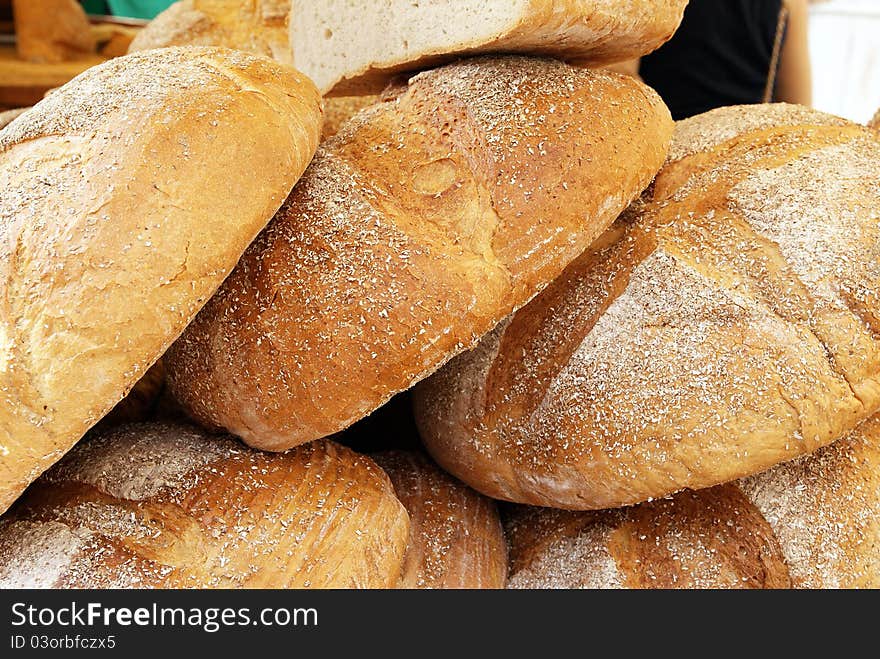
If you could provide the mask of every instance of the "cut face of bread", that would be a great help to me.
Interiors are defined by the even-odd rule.
[[[296,66],[314,80],[323,93],[365,93],[379,90],[394,73],[423,68],[467,54],[498,52],[522,52],[551,55],[595,66],[635,58],[654,50],[671,37],[681,20],[686,0],[630,0],[624,3],[606,0],[359,0],[296,1],[290,17],[291,38]]]

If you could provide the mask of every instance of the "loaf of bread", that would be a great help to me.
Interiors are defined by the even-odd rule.
[[[16,108],[0,112],[0,129],[4,128],[15,119],[25,112],[28,108]]]
[[[293,2],[290,20],[290,37],[295,65],[314,80],[323,93],[362,94],[380,91],[389,79],[400,72],[417,70],[468,55],[491,53],[525,53],[546,55],[594,66],[636,58],[653,51],[669,39],[679,25],[687,0],[630,0],[622,4],[605,0],[469,0],[414,2],[399,0],[378,3],[373,0],[327,0],[320,2]]]
[[[5,510],[18,494],[118,402],[175,339],[230,272],[244,250],[274,214],[309,161],[318,142],[321,123],[320,96],[302,74],[267,59],[223,49],[173,48],[125,56],[92,68],[39,103],[0,132],[0,178],[4,186],[0,201],[0,510]]]
[[[526,588],[576,587],[595,588],[726,588],[731,587],[880,588],[880,417],[874,416],[847,438],[806,456],[738,482],[620,510],[583,512],[517,507],[505,520],[511,547],[511,587]]]
[[[879,108],[869,123],[869,127],[880,130],[880,110]]]
[[[133,52],[165,47],[190,45],[223,47],[246,51],[273,58],[288,65],[292,65],[292,57],[288,40],[288,16],[290,9],[290,0],[178,0],[152,21],[133,39],[128,52]]]
[[[335,433],[362,418],[466,348],[556,277],[650,181],[665,157],[672,127],[668,111],[654,92],[632,78],[571,67],[555,60],[508,57],[469,60],[416,76],[394,96],[363,111],[320,149],[307,173],[267,229],[247,251],[235,271],[169,353],[166,366],[173,395],[206,426],[225,428],[259,449],[280,450]]]
[[[390,478],[397,496],[406,509],[410,520],[411,536],[399,584],[400,588],[461,589],[503,589],[506,584],[508,556],[506,540],[495,503],[457,481],[441,470],[423,453],[414,451],[387,451],[372,456]]]
[[[723,485],[696,492],[684,492],[669,500],[663,499],[630,508],[582,512],[520,506],[511,507],[505,516],[505,527],[510,544],[510,589],[600,589],[791,588],[791,581],[781,548],[769,524],[735,485]]]
[[[700,489],[736,479],[808,453],[841,438],[880,407],[880,185],[877,180],[880,141],[864,127],[787,106],[753,106],[697,119],[703,126],[696,141],[679,135],[673,145],[671,162],[659,173],[645,204],[625,216],[534,301],[499,325],[477,348],[454,361],[414,392],[415,415],[425,444],[439,465],[488,496],[529,504],[581,510],[610,508],[662,497],[685,488]]]
[[[0,522],[0,588],[312,588],[393,587],[401,573],[409,531],[408,517],[383,472],[373,462],[331,442],[319,442],[282,455],[258,453],[227,437],[212,437],[188,426],[135,424],[86,439],[33,487]]]
[[[19,58],[29,62],[54,64],[70,60],[80,59],[95,52],[96,46],[87,15],[77,0],[13,0],[13,10],[16,38],[16,48]]]

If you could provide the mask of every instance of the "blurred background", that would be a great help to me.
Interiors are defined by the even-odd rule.
[[[818,109],[863,123],[869,120],[880,105],[880,0],[829,0],[812,3],[810,10],[810,57],[813,69],[813,104]]]

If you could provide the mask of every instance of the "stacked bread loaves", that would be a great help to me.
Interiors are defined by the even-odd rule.
[[[657,48],[670,38],[680,23],[687,0],[629,0],[620,4],[603,0],[459,0],[451,2],[395,0],[379,3],[369,0],[327,0],[323,2],[293,2],[290,20],[290,37],[295,65],[314,80],[323,94],[360,94],[380,91],[388,80],[398,73],[422,69],[468,55],[517,52],[552,56],[594,67],[641,57]]]
[[[151,23],[130,46],[133,54],[89,71],[10,123],[0,138],[0,507],[11,507],[0,520],[0,587],[297,588],[753,588],[880,587],[880,206],[880,141],[871,129],[804,108],[776,105],[721,109],[674,125],[660,97],[636,79],[588,68],[642,56],[672,36],[686,0],[471,0],[432,2],[181,0]],[[417,450],[380,450],[370,458],[342,446],[346,429],[410,388],[417,431],[433,459]],[[386,441],[405,397],[366,426]],[[323,133],[320,92],[329,95]],[[184,413],[204,428],[176,421]]]
[[[880,313],[880,269],[875,255],[880,248],[880,187],[877,176],[880,143],[867,128],[800,108],[781,105],[722,109],[681,123],[668,160],[647,196],[524,309],[505,320],[473,351],[465,354],[416,390],[416,417],[427,448],[443,467],[488,496],[529,504],[581,510],[615,507],[731,481],[816,450],[846,435],[880,407],[880,344],[876,335]]]
[[[650,89],[630,78],[571,67],[555,60],[511,56],[469,60],[417,75],[385,101],[362,111],[320,149],[303,179],[269,226],[248,250],[229,279],[169,352],[166,366],[173,395],[205,426],[224,428],[260,449],[281,450],[334,433],[362,418],[472,344],[506,315],[529,300],[600,234],[648,184],[665,157],[672,126],[668,110]]]
[[[505,521],[511,546],[511,588],[833,588],[880,588],[880,417],[872,417],[847,438],[807,456],[737,482],[624,509],[595,512],[579,512],[521,507],[511,510]]]

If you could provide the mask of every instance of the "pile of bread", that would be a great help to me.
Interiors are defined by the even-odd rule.
[[[0,585],[7,587],[708,587],[879,587],[880,581],[880,254],[880,141],[874,130],[804,108],[772,105],[720,109],[674,125],[662,100],[640,81],[598,68],[647,53],[672,36],[686,0],[473,0],[410,2],[182,0],[143,31],[127,55],[90,70],[11,122],[0,134],[0,505]],[[413,414],[423,447],[357,453],[346,430],[400,393],[389,416]],[[395,428],[372,424],[373,448],[391,447]]]

